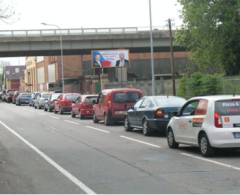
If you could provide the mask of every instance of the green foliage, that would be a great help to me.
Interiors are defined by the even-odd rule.
[[[223,82],[223,78],[221,74],[203,74],[198,72],[196,73],[195,73],[190,76],[186,76],[182,77],[180,81],[180,84],[177,95],[187,98],[188,98],[196,96],[213,95],[220,94],[224,91],[222,90]]]
[[[240,4],[240,0],[178,0],[182,6],[183,28],[177,33],[176,38],[177,42],[185,47],[192,52],[192,62],[197,65],[199,71],[209,73],[224,72],[228,75],[235,75],[240,73]]]

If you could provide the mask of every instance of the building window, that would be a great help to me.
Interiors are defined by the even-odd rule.
[[[19,73],[20,71],[20,69],[19,68],[15,68],[15,73]]]
[[[40,67],[42,68],[38,68],[37,71],[37,76],[38,84],[44,83],[45,82],[44,75],[44,67]]]
[[[55,64],[49,64],[48,67],[48,83],[52,83],[56,82],[55,71],[56,73],[55,68]]]
[[[36,61],[38,62],[36,63],[44,61],[44,56],[37,56]]]

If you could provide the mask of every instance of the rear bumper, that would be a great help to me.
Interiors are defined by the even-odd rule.
[[[31,102],[28,100],[19,100],[19,103],[24,104],[29,104]]]
[[[169,122],[169,119],[149,119],[147,120],[148,122],[149,128],[154,129],[154,130],[159,132],[164,133],[166,132],[167,126]]]
[[[240,138],[235,138],[233,132],[235,132],[240,133],[240,129],[238,128],[223,128],[221,129],[217,129],[217,130],[210,133],[211,132],[208,132],[208,136],[211,146],[218,148],[240,148]]]
[[[87,110],[82,109],[81,111],[81,115],[85,117],[93,117],[94,111],[93,110],[89,110],[85,109]]]
[[[112,112],[111,117],[111,119],[116,121],[123,122],[125,120],[127,113],[127,111],[112,111],[111,114]]]
[[[64,112],[71,112],[72,111],[72,107],[61,107],[63,113]]]

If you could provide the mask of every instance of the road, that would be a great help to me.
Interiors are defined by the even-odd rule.
[[[140,132],[125,132],[121,125],[107,127],[102,124],[95,124],[90,120],[73,119],[68,115],[59,115],[38,110],[25,106],[16,106],[12,104],[0,103],[0,193],[22,194],[27,193],[33,194],[37,193],[44,194],[98,193],[102,194],[111,193],[196,193],[240,193],[240,152],[220,152],[213,158],[202,158],[197,149],[183,145],[179,150],[172,150],[167,147],[166,138],[155,135],[148,137],[143,136]]]

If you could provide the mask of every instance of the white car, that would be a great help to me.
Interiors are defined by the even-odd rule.
[[[186,102],[176,116],[172,117],[168,124],[167,131],[167,138],[168,144],[170,148],[177,148],[181,144],[186,144],[195,146],[199,146],[201,154],[204,156],[210,156],[214,154],[215,148],[240,148],[240,96],[222,96],[208,96],[198,97],[192,98]]]

